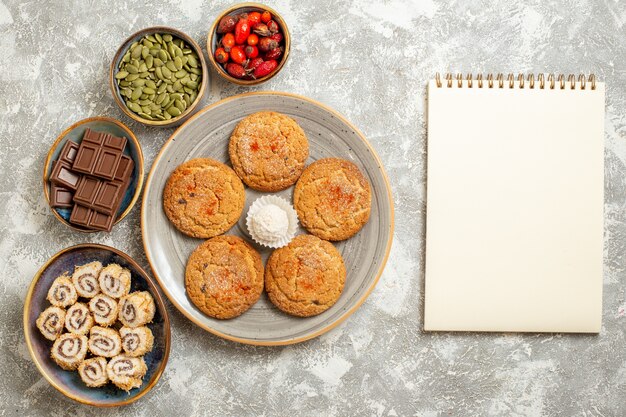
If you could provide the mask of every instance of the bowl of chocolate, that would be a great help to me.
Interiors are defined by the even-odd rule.
[[[177,126],[189,118],[198,107],[207,85],[209,76],[205,59],[201,48],[191,37],[179,30],[164,26],[156,26],[143,29],[129,36],[118,50],[111,64],[109,77],[111,89],[116,102],[124,113],[131,118],[146,125],[160,127]]]
[[[77,122],[61,133],[53,144],[47,156],[44,166],[43,178],[44,194],[55,217],[68,227],[81,232],[109,231],[130,212],[141,192],[144,174],[143,155],[140,145],[132,131],[120,121],[105,117],[92,117]]]

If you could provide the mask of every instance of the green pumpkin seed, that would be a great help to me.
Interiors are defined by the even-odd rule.
[[[198,85],[198,83],[194,81],[189,81],[185,86],[193,90],[197,89]]]
[[[154,58],[153,62],[155,67],[160,67],[164,65],[164,62],[159,58]]]
[[[183,87],[182,83],[178,80],[176,81],[175,81],[173,85],[173,89],[176,91],[180,91],[184,88]]]
[[[173,61],[175,66],[177,70],[181,70],[183,66],[182,59],[178,56],[176,56]]]
[[[163,83],[158,86],[157,93],[160,94],[166,91],[167,84]]]
[[[139,112],[142,111],[141,106],[136,103],[132,102],[127,102],[127,105],[131,110],[135,112]]]
[[[173,38],[172,35],[168,34],[166,34],[162,35],[162,37],[163,41],[167,42],[171,42]]]
[[[138,112],[139,115],[144,118],[149,120],[153,120],[153,117],[150,115],[143,112]]]
[[[171,78],[172,74],[171,70],[169,69],[167,65],[163,67],[161,67],[162,74],[165,79],[167,79]]]
[[[165,108],[170,102],[170,99],[168,95],[166,93],[165,97],[161,103],[160,102],[161,107]]]
[[[155,103],[160,105],[164,100],[167,95],[164,91],[157,96]]]
[[[143,92],[143,91],[142,87],[138,87],[133,90],[133,92],[131,98],[133,101],[137,100],[142,96]]]
[[[125,67],[125,70],[131,74],[136,74],[139,72],[137,67],[136,66],[131,64],[127,64]]]
[[[176,107],[172,107],[174,106],[167,108],[167,114],[168,112],[171,116],[176,117],[180,115],[181,113],[181,111]]]
[[[130,61],[131,55],[130,51],[127,51],[124,55],[122,59],[123,64],[124,63],[128,63]]]
[[[143,46],[142,46],[138,44],[131,49],[131,57],[135,59],[139,58],[140,57],[142,52]]]
[[[187,58],[187,61],[191,67],[196,68],[198,67],[198,63],[196,59],[196,58],[191,55],[190,54]]]
[[[146,65],[148,69],[152,68],[154,63],[154,59],[152,55],[148,55],[145,59],[145,65]]]
[[[189,94],[190,94],[195,90],[190,89],[192,88],[184,87],[183,90],[184,91]]]
[[[137,87],[143,87],[145,84],[145,80],[143,79],[138,79],[134,81],[133,81],[131,85],[136,88]]]
[[[187,48],[183,48],[182,52],[183,52],[184,55],[189,55],[193,53],[193,51],[191,49]]]
[[[154,36],[155,37],[157,42],[161,43],[163,41],[162,37],[159,33],[155,33]]]
[[[141,73],[146,72],[148,68],[147,67],[147,66],[145,62],[142,62],[139,67],[138,70]]]
[[[155,90],[149,87],[145,87],[143,90],[144,93],[147,94],[154,94],[155,92]]]
[[[167,61],[168,57],[168,56],[165,50],[161,50],[158,52],[158,56],[163,62]]]
[[[149,54],[149,48],[147,46],[143,46],[142,49],[141,55],[144,60]]]
[[[169,70],[173,72],[177,72],[178,70],[178,69],[173,61],[168,61],[167,63],[166,61],[166,66]]]
[[[157,119],[162,121],[166,120],[164,116],[160,114],[156,114],[155,117]]]
[[[131,82],[139,78],[139,74],[129,74],[126,78],[127,81]]]
[[[164,78],[164,76],[162,72],[162,67],[157,67],[155,72],[157,77],[161,80],[165,79]]]
[[[165,119],[166,120],[170,120],[172,117],[169,113],[165,112],[163,115]]]
[[[149,79],[145,81],[145,85],[150,88],[155,89],[157,88],[155,82]]]
[[[180,78],[179,79],[186,77],[184,76],[187,76],[187,72],[186,71],[181,69],[175,73],[176,78]]]
[[[128,76],[130,74],[126,71],[119,71],[115,76],[116,79],[122,79]]]
[[[201,75],[202,73],[202,71],[198,68],[192,68],[188,71],[190,72],[197,75]]]
[[[153,41],[156,42],[156,39],[150,35],[147,35],[145,39],[142,42],[142,44],[146,47],[151,48],[153,45]]]

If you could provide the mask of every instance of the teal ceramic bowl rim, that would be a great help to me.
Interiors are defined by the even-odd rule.
[[[141,195],[144,179],[144,164],[142,148],[134,133],[123,123],[119,120],[108,117],[100,116],[81,119],[67,128],[59,135],[51,146],[43,166],[43,186],[45,198],[48,205],[54,215],[61,223],[74,230],[84,233],[90,233],[101,232],[98,230],[94,230],[78,227],[72,224],[60,215],[58,211],[50,205],[50,194],[48,178],[53,157],[60,144],[67,135],[75,129],[85,124],[93,122],[100,122],[111,123],[117,126],[125,132],[127,138],[135,149],[137,154],[137,158],[133,158],[137,172],[137,182],[135,192],[127,206],[122,213],[117,216],[114,225],[118,223],[128,215]]]
[[[72,246],[64,249],[56,253],[44,263],[34,276],[28,289],[24,303],[23,320],[23,330],[28,350],[32,360],[43,377],[57,390],[67,397],[82,404],[99,407],[113,407],[131,404],[144,396],[157,384],[164,371],[168,361],[171,347],[171,327],[168,312],[158,285],[135,260],[123,252],[115,248],[99,244],[86,243]],[[84,398],[69,391],[55,381],[43,367],[34,351],[33,340],[29,318],[29,312],[35,287],[45,271],[62,255],[79,249],[96,249],[108,251],[122,258],[132,266],[146,282],[150,288],[150,292],[155,300],[157,308],[163,319],[164,335],[164,348],[163,357],[159,366],[148,385],[134,396],[126,398],[124,400],[108,403],[101,403]]]

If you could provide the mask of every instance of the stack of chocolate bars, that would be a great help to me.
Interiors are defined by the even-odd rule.
[[[129,184],[134,166],[133,160],[123,153],[128,139],[87,129],[80,144],[68,140],[63,147],[58,160],[53,162],[53,167],[49,178],[50,184],[50,206],[60,208],[72,208],[70,223],[89,229],[110,231]]]

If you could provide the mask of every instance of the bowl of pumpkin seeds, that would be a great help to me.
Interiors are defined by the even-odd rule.
[[[164,127],[179,125],[192,115],[198,106],[205,91],[208,80],[208,70],[201,48],[192,38],[177,29],[161,26],[144,29],[130,36],[117,51],[110,68],[110,84],[115,100],[125,114],[133,119],[146,125]]]

